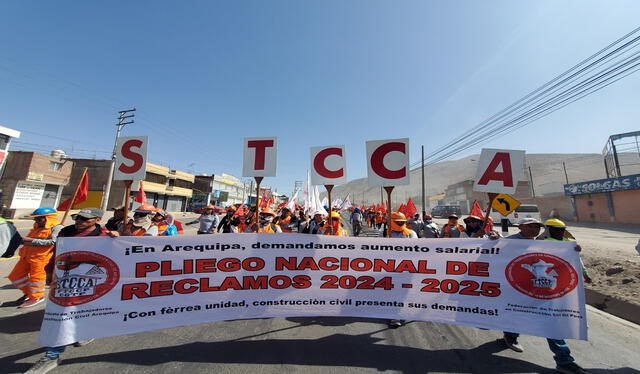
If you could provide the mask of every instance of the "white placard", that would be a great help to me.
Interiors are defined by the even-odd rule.
[[[573,242],[500,239],[420,239],[341,237],[298,234],[227,234],[165,237],[126,237],[58,238],[56,266],[42,325],[40,343],[46,346],[61,346],[84,340],[215,321],[257,318],[331,316],[396,319],[454,324],[554,338],[587,339],[585,302],[581,276],[579,255]]]
[[[409,155],[409,138],[395,139],[368,141],[366,143],[368,174],[368,185],[371,187],[390,186],[410,185]]]
[[[475,180],[473,190],[481,192],[515,194],[518,182],[523,171],[525,151],[519,150],[489,149],[482,149]]]
[[[40,207],[45,188],[45,183],[22,181],[16,183],[16,187],[11,204],[10,209],[35,209]]]
[[[311,183],[314,185],[336,185],[346,183],[347,179],[346,174],[346,168],[345,145],[331,146],[313,147],[310,149],[311,171]]]
[[[271,177],[276,176],[277,156],[277,137],[266,137],[264,138],[244,138],[243,177]]]
[[[137,136],[135,137],[118,137],[116,144],[116,156],[114,174],[114,180],[144,180],[146,175],[146,167],[148,140],[148,136]]]

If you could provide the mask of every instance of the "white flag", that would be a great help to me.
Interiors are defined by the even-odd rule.
[[[305,200],[304,201],[304,211],[306,214],[310,214],[311,212],[315,210],[315,205],[313,204],[313,200],[311,188],[310,176],[310,172],[308,169],[307,174],[307,179],[305,188],[304,193]]]
[[[318,186],[314,186],[314,200],[313,200],[315,205],[314,210],[314,212],[319,212],[326,216],[328,213],[324,207],[324,203],[320,201],[320,194],[318,188]],[[325,196],[325,200],[327,199]]]
[[[326,206],[327,207],[329,206],[328,199],[326,196],[322,199],[321,203],[321,207],[325,208],[324,207]]]
[[[289,201],[286,206],[291,212],[295,212],[295,208],[298,196],[298,192],[297,189],[295,193],[293,196]]]
[[[346,198],[344,200],[340,207],[340,210],[343,211],[347,210],[352,207],[352,206],[351,202],[350,204],[349,193]]]

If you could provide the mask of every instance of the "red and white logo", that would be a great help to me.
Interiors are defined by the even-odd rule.
[[[516,290],[528,296],[539,299],[550,299],[559,298],[567,294],[575,289],[578,283],[578,274],[572,265],[558,256],[542,253],[529,253],[515,258],[508,264],[505,270],[505,274],[508,281]]]
[[[119,268],[115,262],[107,257],[93,252],[83,251],[72,251],[57,256],[56,261],[54,283],[51,288],[49,298],[54,303],[61,306],[75,306],[87,303],[105,295],[118,283],[120,276]]]

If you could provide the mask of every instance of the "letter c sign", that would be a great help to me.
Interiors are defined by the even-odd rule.
[[[314,185],[334,185],[341,184],[346,182],[346,169],[345,145],[339,146],[311,147],[311,183]]]
[[[395,139],[371,141],[366,142],[368,173],[368,183],[370,187],[407,185],[410,183],[409,172],[409,138]]]
[[[116,157],[114,175],[114,180],[144,180],[146,173],[146,166],[148,137],[146,136],[141,136],[137,137],[121,137],[117,139],[116,146]]]

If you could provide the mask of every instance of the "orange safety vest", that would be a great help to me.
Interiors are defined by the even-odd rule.
[[[450,237],[451,225],[447,224],[446,224],[443,230],[444,232],[444,236],[442,237],[448,238]],[[465,230],[463,226],[459,224],[455,225],[457,226],[458,231],[462,234]]]
[[[258,232],[256,233],[276,233],[276,227],[278,227],[280,226],[272,223],[263,228],[259,228]]]
[[[44,254],[47,252],[53,253],[53,249],[55,245],[45,246],[23,245],[20,251],[20,255],[34,254],[39,253]],[[37,239],[50,239],[52,232],[52,227],[46,227],[42,228],[34,228],[28,233],[27,237]]]
[[[125,231],[129,232],[132,236],[144,236],[144,235],[146,232],[146,230],[140,227],[132,231],[131,229],[134,227],[132,223],[130,223],[126,225],[126,227]],[[165,229],[166,231],[166,226]]]
[[[291,222],[291,216],[288,216],[288,217],[284,219],[280,219],[279,221],[286,225],[290,224]],[[284,232],[291,233],[293,229],[287,228],[286,229],[281,226],[281,230]]]

